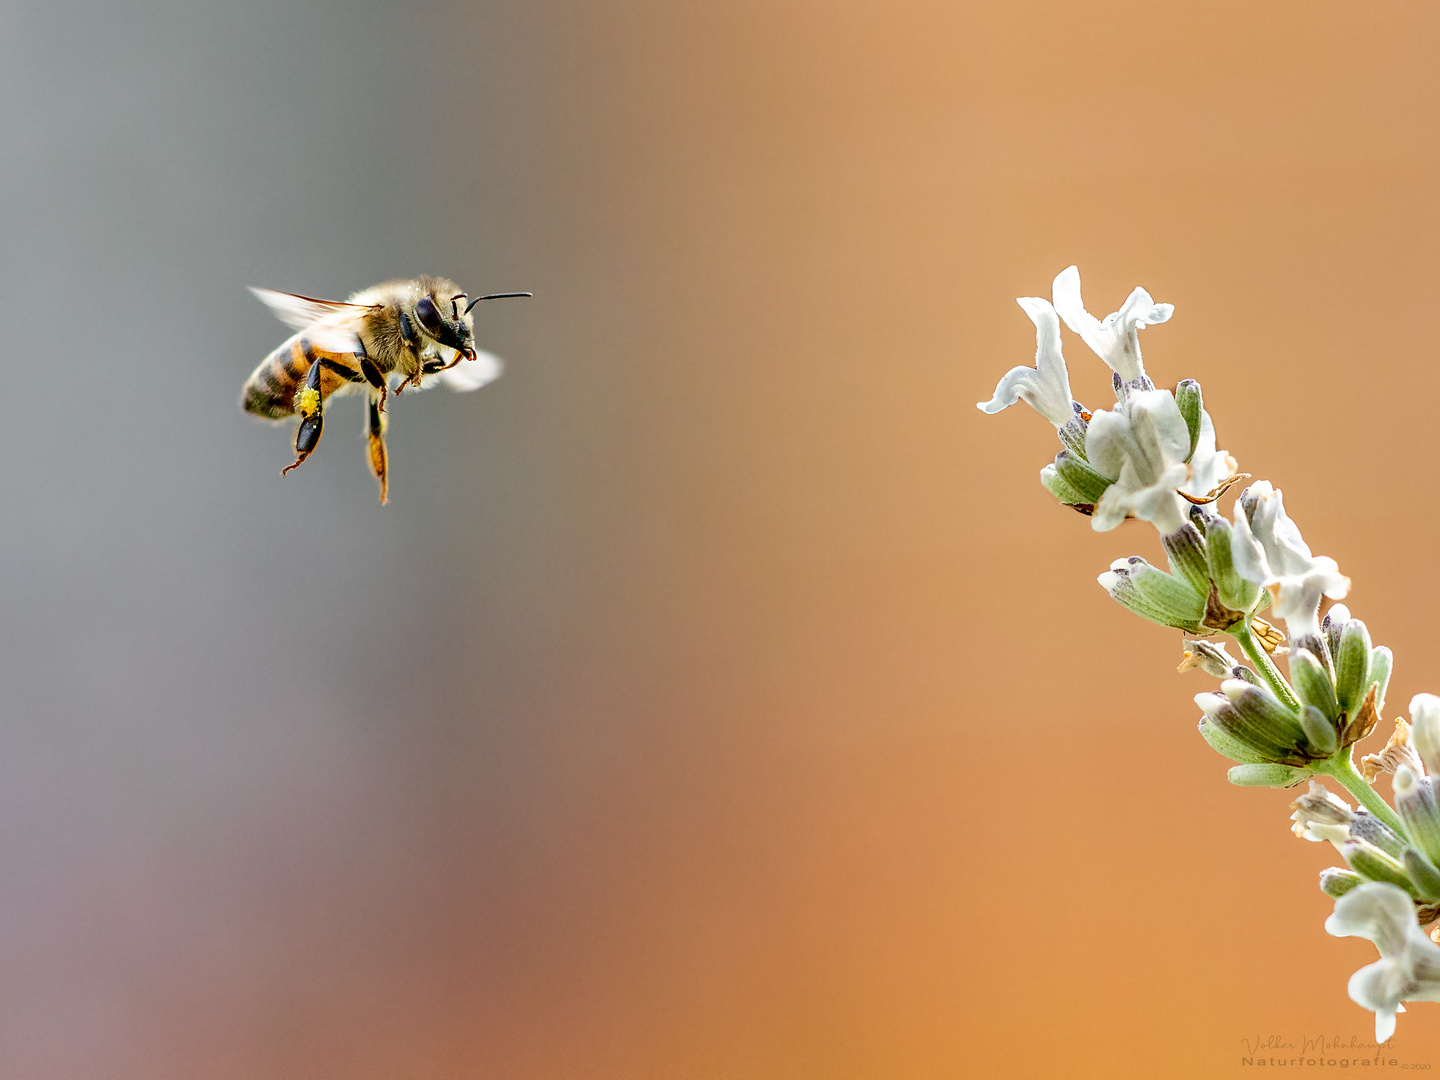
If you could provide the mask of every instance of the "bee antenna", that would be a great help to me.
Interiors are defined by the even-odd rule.
[[[465,310],[467,315],[480,301],[504,298],[526,298],[533,297],[534,294],[530,292],[507,292],[503,293],[489,294],[478,297],[469,304]]]

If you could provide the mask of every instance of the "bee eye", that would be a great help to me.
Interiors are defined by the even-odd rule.
[[[443,325],[443,320],[433,301],[428,297],[422,297],[415,305],[415,315],[425,329],[433,334],[441,329]]]

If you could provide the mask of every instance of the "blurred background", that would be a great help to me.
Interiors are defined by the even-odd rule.
[[[1346,999],[1346,978],[1376,955],[1368,942],[1327,938],[1316,877],[1331,851],[1288,834],[1288,792],[1233,788],[1194,728],[1204,675],[1175,675],[1181,636],[1130,617],[1093,583],[1114,557],[1161,554],[1145,525],[1097,535],[1037,484],[1054,435],[1030,412],[977,413],[1003,371],[1034,356],[1033,327],[1014,303],[1075,261],[1098,316],[1141,283],[1177,314],[1141,339],[1156,382],[1201,379],[1224,448],[1279,487],[1308,540],[1354,579],[1350,607],[1397,656],[1389,713],[1440,682],[1436,644],[1437,402],[1436,11],[1432,5],[842,2],[380,4],[13,1],[0,8],[0,289],[7,313],[0,423],[0,1076],[12,1079],[1236,1076],[1253,1040],[1373,1039],[1373,1018]],[[391,405],[391,505],[378,506],[355,400],[337,402],[320,452],[282,481],[292,436],[239,412],[241,382],[287,332],[244,289],[251,284],[329,297],[422,271],[451,275],[473,292],[532,288],[536,298],[478,308],[478,342],[508,360],[506,377],[477,395],[407,395]],[[1440,1057],[1440,1006],[1403,1015],[1392,1056],[1408,1064]],[[1107,371],[1067,332],[1072,386],[1091,407],[1107,404]]]

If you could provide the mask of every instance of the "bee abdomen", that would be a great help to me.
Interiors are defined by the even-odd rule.
[[[293,416],[295,395],[316,359],[313,350],[305,339],[297,336],[279,347],[258,366],[247,381],[242,393],[242,406],[245,411],[269,419],[281,420]]]

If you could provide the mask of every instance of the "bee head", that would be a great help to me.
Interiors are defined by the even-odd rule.
[[[497,293],[479,296],[472,300],[453,282],[446,279],[421,278],[421,286],[426,291],[414,302],[410,315],[425,335],[442,345],[458,351],[468,359],[475,359],[472,309],[482,300],[533,296],[528,292]]]
[[[411,314],[414,321],[425,335],[442,345],[455,350],[470,359],[474,359],[473,319],[468,308],[461,305],[467,298],[465,293],[457,291],[452,282],[435,283],[415,301]]]

